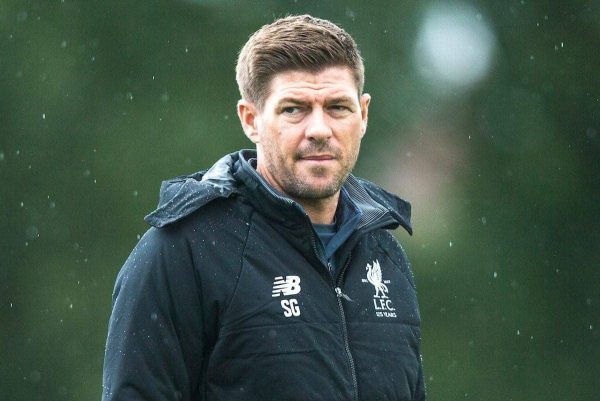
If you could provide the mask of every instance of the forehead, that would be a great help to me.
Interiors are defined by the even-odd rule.
[[[358,89],[351,70],[347,67],[330,67],[318,72],[300,71],[296,70],[286,71],[274,75],[270,82],[266,104],[277,102],[282,99],[289,98],[301,98],[305,100],[343,96],[355,98],[358,100]]]

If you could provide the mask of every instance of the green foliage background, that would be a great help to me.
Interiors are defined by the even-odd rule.
[[[413,61],[414,44],[421,17],[431,2],[365,2],[189,0],[185,1],[0,0],[0,400],[92,400],[100,398],[102,359],[113,284],[119,268],[146,227],[142,217],[156,205],[160,180],[205,168],[223,154],[251,145],[243,136],[234,110],[238,95],[233,73],[237,51],[254,30],[276,17],[306,12],[338,23],[354,35],[364,55],[367,72],[366,90],[373,96],[369,126],[356,174],[379,182],[413,202],[415,236],[398,234],[412,260],[419,292],[423,324],[423,350],[429,400],[591,400],[597,398],[600,363],[600,225],[600,5],[593,1],[472,1],[491,24],[497,37],[496,55],[490,75],[472,91],[437,95],[417,74]]]

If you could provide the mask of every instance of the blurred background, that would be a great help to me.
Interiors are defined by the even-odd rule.
[[[146,227],[142,217],[156,206],[160,181],[208,167],[222,155],[252,145],[242,134],[234,107],[239,97],[233,74],[237,52],[251,33],[262,25],[287,14],[308,13],[337,22],[355,37],[366,61],[366,91],[373,95],[369,124],[356,174],[379,183],[413,203],[413,236],[396,231],[411,258],[419,292],[423,325],[423,352],[429,401],[476,400],[593,400],[599,392],[600,339],[600,2],[569,0],[561,2],[520,0],[455,2],[267,1],[188,0],[184,1],[0,0],[0,400],[99,400],[101,393],[101,371],[112,289],[117,272]]]

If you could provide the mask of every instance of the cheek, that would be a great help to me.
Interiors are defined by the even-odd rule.
[[[288,139],[282,133],[275,131],[264,134],[262,141],[262,145],[265,152],[269,154],[269,158],[272,160],[278,160],[281,162],[289,158],[291,158],[295,150],[292,144],[290,144]]]
[[[345,132],[345,134],[341,136],[341,140],[348,149],[353,148],[359,146],[363,137],[364,133],[363,132],[358,125],[354,125],[348,128]]]

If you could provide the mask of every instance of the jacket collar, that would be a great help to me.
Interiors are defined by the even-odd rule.
[[[162,183],[158,208],[145,217],[146,222],[156,227],[162,227],[182,219],[214,200],[220,198],[226,198],[240,194],[245,195],[254,207],[282,226],[291,228],[298,225],[298,217],[303,215],[307,217],[302,207],[295,201],[278,193],[257,172],[250,162],[256,158],[256,150],[242,150],[227,155],[218,160],[210,169],[187,176],[180,176]],[[359,229],[385,221],[385,228],[396,228],[400,225],[412,234],[410,219],[411,207],[409,203],[368,181],[350,175],[343,186],[352,201],[363,212],[356,227]]]
[[[362,214],[356,228],[358,230],[384,219],[389,221],[385,228],[397,228],[400,224],[412,235],[412,228],[410,222],[410,204],[370,182],[350,175],[343,186],[352,202],[361,210]],[[239,160],[235,165],[236,171],[234,175],[239,181],[243,182],[245,187],[250,188],[258,195],[253,205],[278,223],[287,226],[297,225],[298,210],[305,214],[302,207],[296,202],[291,199],[280,194],[261,177],[252,164],[252,160],[256,158],[256,152],[252,150],[244,150],[239,152]]]

